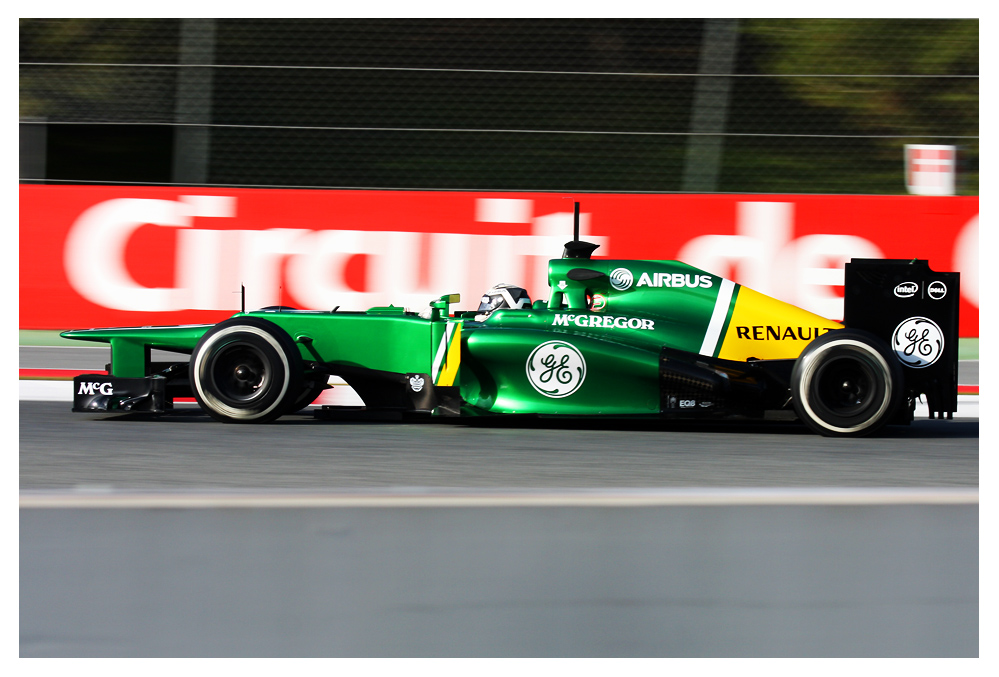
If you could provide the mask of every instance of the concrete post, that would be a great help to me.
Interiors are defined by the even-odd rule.
[[[208,182],[210,158],[210,129],[207,125],[211,122],[212,86],[213,69],[209,67],[214,61],[215,19],[181,19],[180,65],[177,82],[175,120],[182,125],[175,127],[172,179],[174,183],[193,184],[204,184]]]
[[[688,142],[682,190],[692,192],[716,192],[721,168],[722,154],[731,82],[731,78],[710,75],[697,78],[690,128],[691,134]],[[738,19],[707,19],[702,43],[699,68],[699,74],[732,74],[737,49]]]

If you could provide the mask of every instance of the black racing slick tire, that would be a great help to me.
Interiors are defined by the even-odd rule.
[[[903,378],[901,365],[885,344],[873,334],[862,330],[842,329],[829,332],[811,342],[800,355],[793,367],[791,385],[793,405],[799,418],[813,431],[825,436],[866,436],[878,431],[893,418],[903,399]]]
[[[272,322],[252,317],[241,317],[219,322],[203,336],[192,353],[189,375],[196,400],[207,413],[217,420],[229,423],[263,423],[272,421],[285,413],[304,390],[302,358],[294,342],[286,332]]]

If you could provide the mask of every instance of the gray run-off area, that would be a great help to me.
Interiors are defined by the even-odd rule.
[[[20,518],[20,656],[470,656],[474,657],[621,656],[978,656],[978,505],[963,505],[870,505],[438,508],[23,509]]]

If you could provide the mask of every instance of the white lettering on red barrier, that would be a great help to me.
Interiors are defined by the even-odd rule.
[[[515,282],[528,289],[534,299],[547,298],[547,261],[560,254],[574,227],[571,211],[535,215],[536,200],[519,198],[478,198],[467,203],[470,230],[494,232],[428,232],[434,227],[425,219],[409,232],[404,224],[382,230],[324,229],[340,217],[327,211],[322,220],[282,223],[279,216],[268,229],[240,228],[238,218],[253,222],[255,217],[238,212],[236,195],[207,195],[172,199],[118,198],[104,200],[83,210],[71,225],[65,241],[63,265],[70,287],[85,299],[110,310],[150,313],[192,310],[235,310],[240,307],[239,286],[245,284],[247,309],[290,302],[306,309],[362,309],[376,305],[405,305],[417,310],[442,293],[457,292],[473,300],[496,282]],[[852,257],[881,258],[883,249],[864,236],[829,233],[795,236],[795,204],[791,201],[742,201],[735,201],[735,235],[697,235],[678,248],[677,259],[833,319],[842,318],[843,265]],[[171,231],[176,237],[173,286],[147,287],[137,282],[126,266],[125,250],[135,233],[146,224]],[[962,272],[961,297],[978,307],[978,218],[974,215],[960,231],[949,252],[953,269]],[[606,237],[591,235],[591,213],[580,213],[581,238],[602,245],[597,255],[614,255],[609,246],[615,231],[604,225]],[[629,253],[637,258],[671,258],[671,243],[666,251]],[[903,255],[941,256],[915,242]],[[627,223],[632,230],[649,227],[639,218]],[[688,227],[677,237],[681,243],[694,230]],[[882,235],[883,247],[895,246]]]
[[[236,217],[235,197],[189,196],[177,201],[145,199],[118,199],[102,202],[85,211],[74,224],[65,243],[64,262],[70,284],[81,296],[99,305],[116,310],[156,312],[183,310],[237,310],[241,302],[236,292],[244,285],[247,310],[281,303],[282,289],[305,308],[326,309],[338,306],[355,309],[392,304],[422,308],[443,289],[473,298],[500,280],[520,280],[536,294],[547,287],[547,260],[560,250],[572,228],[573,213],[555,213],[532,218],[532,235],[498,235],[274,228],[263,230],[217,230],[193,227],[193,217]],[[177,232],[176,288],[151,288],[138,285],[125,268],[124,253],[129,237],[143,224],[182,229]],[[477,213],[484,218],[524,219],[533,209],[533,200],[493,200]],[[354,289],[346,281],[346,265],[355,254],[368,257],[362,288]],[[580,214],[580,236],[604,246],[608,239],[589,235],[589,214]],[[421,256],[427,258],[427,278],[419,284]]]
[[[979,218],[977,214],[969,220],[962,229],[955,242],[952,269],[961,273],[961,296],[975,306],[979,307]]]
[[[67,238],[64,253],[64,265],[70,284],[85,298],[104,307],[135,311],[156,311],[177,309],[185,306],[187,299],[174,288],[148,288],[137,284],[124,267],[124,252],[128,239],[139,227],[147,223],[165,227],[190,228],[194,217],[232,217],[235,212],[235,198],[220,196],[188,196],[179,201],[123,198],[104,201],[86,210],[75,223]]]

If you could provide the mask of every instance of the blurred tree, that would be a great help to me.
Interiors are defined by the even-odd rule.
[[[759,19],[747,21],[744,30],[760,39],[770,47],[759,61],[767,72],[782,75],[850,75],[855,77],[795,77],[780,80],[788,93],[814,106],[841,110],[854,127],[865,133],[938,137],[953,135],[978,135],[978,77],[903,77],[918,75],[953,76],[979,75],[979,20],[837,19]],[[865,77],[861,76],[904,76],[900,77]]]
[[[171,64],[177,61],[179,19],[24,19],[19,21],[19,106],[21,119],[43,117],[49,120],[84,121],[168,121],[172,119],[175,72],[171,69],[119,67],[113,64]],[[90,67],[73,66],[85,63],[110,65]],[[29,65],[33,63],[64,64],[39,66]]]
[[[219,19],[213,63],[239,67],[214,68],[200,118],[184,115],[180,19],[20,19],[20,128],[41,138],[23,152],[43,156],[24,177],[68,181],[171,181],[176,122],[209,122],[215,125],[204,151],[211,181],[230,184],[360,187],[681,191],[688,132],[725,134],[717,191],[739,192],[903,193],[902,144],[937,143],[959,145],[960,192],[977,193],[979,81],[978,20],[836,19],[756,19],[740,21],[732,68],[731,97],[725,124],[703,130],[692,125],[699,56],[706,33],[703,19],[562,20],[429,19],[323,20]]]

